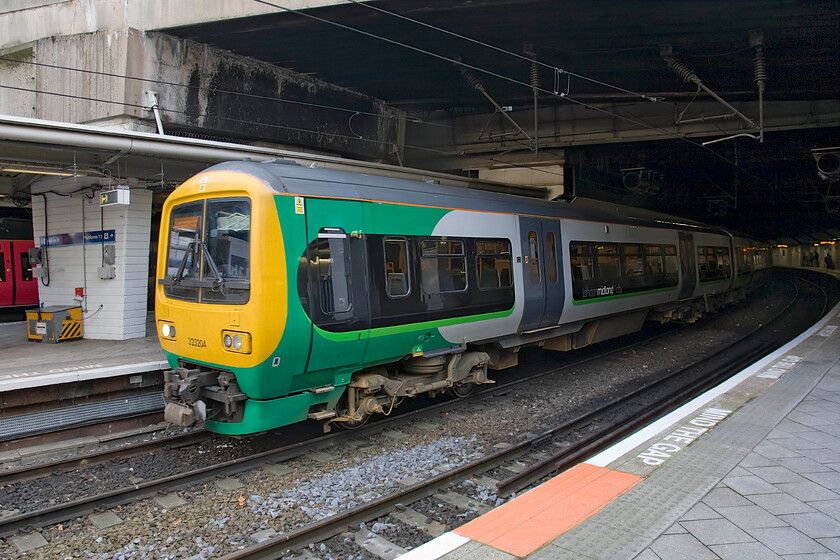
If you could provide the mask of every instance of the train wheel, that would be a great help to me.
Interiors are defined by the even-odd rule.
[[[459,398],[464,398],[470,395],[474,392],[476,386],[473,382],[469,381],[464,383],[459,383],[455,385],[449,389],[452,394]]]
[[[370,420],[371,416],[370,414],[363,414],[361,420],[350,422],[347,421],[335,422],[336,425],[341,428],[347,430],[352,430],[360,428],[366,424]]]

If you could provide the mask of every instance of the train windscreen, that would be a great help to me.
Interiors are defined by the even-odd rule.
[[[250,242],[251,208],[249,199],[233,198],[203,200],[181,204],[173,208],[170,218],[165,277],[159,282],[165,286],[165,294],[171,298],[204,303],[227,304],[241,304],[248,301],[250,292]]]

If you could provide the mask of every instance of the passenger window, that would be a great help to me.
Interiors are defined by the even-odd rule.
[[[479,289],[485,289],[502,288],[511,286],[511,259],[510,242],[506,240],[476,240],[477,266]]]
[[[402,297],[408,295],[410,290],[408,268],[408,244],[406,239],[386,238],[384,242],[386,277],[386,292],[389,297]]]
[[[648,245],[644,248],[646,253],[645,260],[646,272],[654,278],[662,276],[664,272],[663,250],[661,246]]]
[[[623,252],[624,256],[623,265],[623,275],[627,278],[641,280],[644,276],[644,270],[641,253],[641,246],[637,245],[623,245]]]
[[[548,278],[551,283],[556,283],[557,279],[557,269],[556,254],[555,237],[553,232],[548,232],[546,238],[546,253]]]
[[[606,282],[617,281],[620,277],[620,265],[617,245],[614,244],[596,245],[597,259],[597,271],[599,281]]]
[[[587,281],[593,279],[593,263],[591,247],[590,245],[579,243],[572,243],[570,246],[570,260],[572,276],[573,280],[582,280]]]
[[[678,272],[678,264],[677,257],[676,246],[670,245],[665,247],[665,269],[666,275],[677,274]]]
[[[20,268],[23,281],[32,281],[32,268],[30,263],[28,251],[19,253],[20,259]]]
[[[335,314],[349,311],[351,307],[350,294],[348,240],[346,234],[333,232],[334,228],[328,228],[331,232],[325,233],[319,233],[319,238],[314,242],[310,257],[318,275],[318,286],[322,312],[326,314]]]
[[[538,250],[538,240],[536,232],[532,231],[528,233],[529,258],[531,282],[534,284],[540,284],[540,278],[539,259]]]
[[[429,294],[464,291],[467,287],[466,268],[466,261],[463,242],[459,240],[451,240],[444,238],[430,239],[421,241],[421,280],[423,290]]]

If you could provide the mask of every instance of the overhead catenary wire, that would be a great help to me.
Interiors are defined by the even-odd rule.
[[[288,8],[267,0],[252,0],[258,3],[270,6],[281,10],[312,19],[350,31],[405,48],[451,63],[525,87],[533,89],[532,84],[463,62],[391,39],[322,18],[309,13]],[[565,94],[540,88],[540,92],[562,98],[571,103],[594,110],[612,117],[629,122],[646,129],[657,131],[665,136],[681,140],[706,151],[730,165],[762,182],[767,182],[748,172],[721,154],[690,139],[666,129],[651,124],[638,117],[619,114],[608,110],[573,98]],[[381,141],[362,138],[356,135],[352,136],[291,127],[269,123],[248,121],[215,115],[206,115],[198,115],[207,118],[214,118],[231,122],[283,129],[312,134],[316,133],[334,137],[381,144]],[[52,92],[41,92],[46,94],[118,104],[146,108],[135,104],[102,100]],[[417,146],[405,145],[405,148],[437,154],[447,155],[452,152]],[[608,87],[617,87],[606,83],[590,79],[578,74],[568,73],[568,75],[577,76]],[[17,89],[28,91],[35,91],[30,89],[0,85],[0,88]],[[225,92],[234,95],[255,96],[242,92],[232,92]],[[268,97],[273,100],[295,103],[306,103]],[[121,77],[156,82],[142,78],[113,75],[116,77]],[[511,166],[530,168],[529,166],[517,164],[510,162]],[[545,170],[539,170],[556,176],[561,174]],[[168,112],[186,114],[185,111],[170,110]],[[357,111],[325,106],[329,108],[357,112]],[[472,155],[478,159],[493,159]],[[631,95],[640,95],[625,89]],[[94,72],[92,71],[79,69],[79,71]],[[655,102],[659,99],[650,98]],[[516,56],[521,56],[516,53],[512,53]],[[523,148],[528,144],[523,143]],[[178,86],[183,84],[171,84]]]
[[[313,134],[380,145],[390,143],[385,141],[324,131],[293,127],[283,125],[238,119],[216,115],[209,115],[203,114],[199,117],[215,118],[224,121],[254,126],[261,126],[287,130],[293,132]],[[141,105],[92,97],[41,90],[30,88],[24,88],[0,84],[0,89],[6,89],[87,101],[101,103],[140,108],[146,108]],[[451,150],[447,151],[420,146],[404,145],[405,148],[441,156],[447,156],[454,155]],[[559,176],[562,174],[539,168],[538,172],[555,176]],[[161,109],[161,111],[177,114],[186,114],[186,111],[167,109]],[[484,156],[473,156],[477,159],[497,162],[498,160]],[[511,162],[505,162],[514,167],[529,168],[527,166]]]
[[[267,0],[251,0],[257,3],[273,7],[285,12],[311,19],[349,31],[410,50],[503,80],[533,90],[532,84],[449,57],[436,53],[386,37],[317,16],[306,11],[289,8]],[[659,132],[665,136],[680,140],[707,152],[745,174],[764,184],[770,185],[770,183],[744,169],[734,162],[709,147],[693,141],[686,137],[661,127],[649,123],[640,118],[617,114],[598,106],[581,101],[557,92],[539,88],[540,92],[563,99],[569,102],[637,125],[647,129]],[[654,101],[659,101],[659,99],[650,98]]]
[[[380,140],[361,138],[356,136],[269,123],[239,119],[217,115],[200,114],[199,117],[219,119],[223,121],[255,126],[260,126],[310,134],[318,134],[335,138],[375,144],[387,143]],[[148,108],[138,104],[70,94],[0,84],[0,89],[6,89],[87,101],[147,109]],[[513,167],[532,170],[533,172],[556,177],[562,177],[562,173],[539,166],[535,167],[524,164],[498,159],[492,156],[484,156],[476,154],[470,154],[473,158],[494,163],[504,163]],[[688,139],[677,135],[671,134],[677,138],[683,140],[696,147],[700,147],[742,172],[762,182],[767,182],[762,179],[753,175],[721,154]],[[404,148],[442,156],[448,156],[453,155],[452,151],[405,144]],[[630,122],[637,122],[640,126],[651,127],[640,121],[592,106],[591,108]],[[186,110],[162,109],[162,111],[177,114],[187,114]],[[570,98],[565,98],[570,102],[589,107],[587,104]],[[529,143],[521,141],[522,147],[528,147]]]
[[[387,10],[368,2],[363,2],[359,0],[345,0],[348,2],[398,18],[451,36],[510,56],[547,69],[574,77],[626,93],[653,102],[659,101],[661,99],[634,92],[630,90],[557,67],[523,55],[462,34]]]

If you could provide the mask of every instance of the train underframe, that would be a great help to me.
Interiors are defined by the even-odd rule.
[[[391,413],[403,399],[425,394],[433,396],[447,392],[462,397],[468,396],[477,385],[495,382],[488,377],[488,370],[501,370],[518,365],[518,352],[522,347],[535,346],[554,351],[568,351],[639,331],[646,322],[691,322],[741,300],[747,295],[747,289],[739,289],[719,294],[709,294],[697,299],[585,321],[579,324],[560,326],[553,329],[521,334],[484,345],[462,345],[444,349],[438,355],[409,356],[395,363],[367,368],[354,373],[336,407],[319,404],[309,407],[307,418],[326,421],[324,430],[328,432],[333,424],[352,429],[361,426],[373,415]],[[220,419],[230,423],[240,421],[248,398],[240,389],[234,373],[209,369],[182,363],[182,367],[165,372],[164,396],[166,400],[165,419],[174,424],[188,426],[205,419]]]

